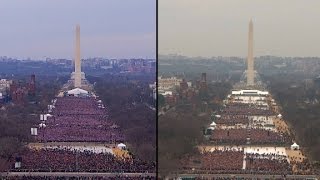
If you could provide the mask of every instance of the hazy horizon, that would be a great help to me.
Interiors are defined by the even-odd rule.
[[[229,0],[161,0],[159,3],[159,54],[180,54],[191,57],[202,56],[202,57],[223,56],[227,57],[234,56],[247,57],[248,35],[248,27],[250,19],[253,19],[254,33],[254,57],[266,55],[288,57],[320,57],[320,47],[318,43],[320,40],[320,25],[315,23],[316,17],[320,17],[320,12],[317,7],[320,7],[320,1],[312,0],[308,1],[292,0],[284,0],[280,1],[272,0],[243,0],[239,1]]]
[[[75,46],[75,27],[78,23],[81,28],[81,58],[97,57],[116,58],[156,58],[156,5],[155,0],[141,0],[138,2],[110,0],[96,0],[92,1],[76,0],[72,0],[64,1],[60,0],[50,1],[32,0],[28,1],[8,0],[2,0],[0,4],[0,38],[2,42],[0,45],[0,56],[5,56],[23,59],[46,59],[44,57],[73,59]]]
[[[159,54],[159,56],[181,56],[189,58],[199,58],[197,57],[204,58],[208,58],[208,59],[216,57],[221,57],[226,58],[231,57],[244,58],[248,58],[245,56],[219,56],[219,55],[207,57],[205,56],[190,56],[182,54],[172,53],[168,53],[170,54]],[[279,57],[286,58],[320,58],[320,56],[286,56],[270,55],[266,55],[268,54],[264,55],[254,56],[254,58],[257,58],[265,56]]]

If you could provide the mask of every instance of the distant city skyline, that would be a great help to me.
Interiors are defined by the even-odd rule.
[[[95,0],[91,1],[79,0],[54,0],[49,1],[33,0],[28,1],[8,0],[2,0],[0,3],[0,56],[6,56],[21,59],[25,59],[29,58],[33,59],[58,58],[73,59],[75,54],[75,24],[81,25],[81,58],[85,59],[92,57],[119,58],[156,58],[156,0],[150,0],[129,1],[107,0]]]
[[[169,53],[167,54],[163,53],[158,55],[161,57],[159,58],[164,57],[183,57],[192,59],[203,58],[203,59],[222,58],[222,59],[227,58],[227,59],[225,60],[229,60],[228,58],[238,58],[242,59],[247,60],[247,55],[239,56],[230,56],[232,55],[226,56],[218,56],[220,55],[212,56],[200,56],[187,55],[180,53]],[[257,55],[252,57],[256,58],[269,57],[286,58],[313,58],[320,59],[320,56],[282,56],[266,54],[264,55]]]
[[[192,57],[200,56],[205,57],[221,56],[226,57],[234,56],[239,57],[246,57],[248,44],[248,24],[251,18],[255,27],[254,40],[254,57],[268,55],[286,57],[320,57],[320,47],[318,43],[320,40],[320,25],[315,21],[320,15],[318,8],[320,5],[320,1],[314,0],[305,1],[297,0],[283,0],[279,1],[275,0],[210,0],[159,0],[159,54],[177,54]]]

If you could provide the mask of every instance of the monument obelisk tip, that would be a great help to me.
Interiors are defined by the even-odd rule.
[[[248,42],[248,49],[247,66],[247,85],[249,86],[253,86],[254,84],[254,66],[253,49],[253,23],[251,18],[249,24]]]
[[[81,67],[80,50],[80,26],[78,23],[76,26],[76,42],[75,47],[76,45],[75,50],[75,75],[74,86],[77,87],[81,87],[81,79],[82,81],[81,72]]]

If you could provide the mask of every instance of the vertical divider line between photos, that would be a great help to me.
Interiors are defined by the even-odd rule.
[[[156,1],[156,28],[155,26],[156,30],[156,71],[155,69],[156,77],[156,106],[155,104],[156,112],[156,177],[158,180],[159,169],[158,156],[159,152],[158,143],[158,110],[159,112],[158,105],[158,0],[154,0]]]

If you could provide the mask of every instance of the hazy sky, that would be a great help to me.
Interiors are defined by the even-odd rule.
[[[290,56],[320,56],[320,0],[159,0],[159,53],[163,54],[176,53],[191,56],[240,56],[245,57],[247,53],[248,24],[251,17],[253,19],[254,29],[254,56],[267,55]]]
[[[0,0],[0,56],[6,56],[22,58],[30,57],[43,59],[45,56],[57,58],[74,58],[75,28],[76,24],[80,24],[81,28],[81,48],[82,58],[91,57],[98,57],[121,58],[142,57],[155,58],[156,36],[156,0],[54,0]]]

